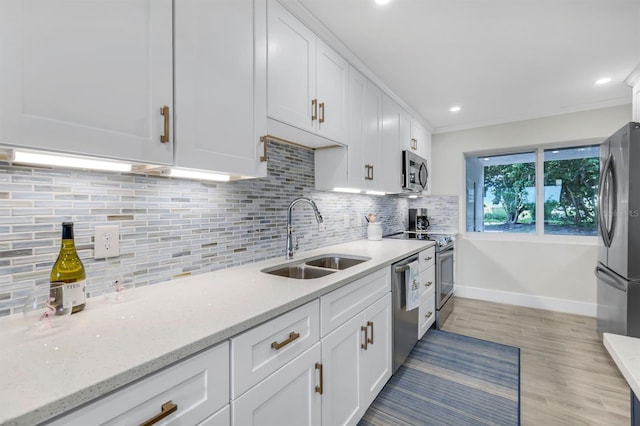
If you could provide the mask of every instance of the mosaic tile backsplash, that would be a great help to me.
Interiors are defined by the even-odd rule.
[[[284,257],[286,237],[286,211],[291,200],[301,196],[313,198],[325,220],[326,230],[319,231],[309,205],[299,204],[294,208],[293,223],[301,250],[306,250],[366,238],[365,214],[372,212],[379,216],[385,234],[406,229],[408,207],[428,207],[434,231],[456,232],[458,220],[457,196],[436,196],[413,200],[398,196],[383,197],[314,191],[314,154],[312,150],[275,142],[269,142],[268,178],[222,183],[211,183],[150,176],[0,165],[0,316],[20,311],[32,285],[47,285],[50,269],[58,254],[62,221],[73,221],[77,248],[87,273],[87,292],[89,297],[101,295],[110,281],[120,278],[142,286],[169,280],[187,274],[197,274],[280,256]],[[117,258],[94,260],[92,242],[95,225],[119,224],[121,237],[121,255]]]

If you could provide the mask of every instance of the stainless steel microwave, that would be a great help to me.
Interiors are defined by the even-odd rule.
[[[427,160],[405,149],[402,153],[402,187],[404,191],[420,192],[428,189],[428,175]]]

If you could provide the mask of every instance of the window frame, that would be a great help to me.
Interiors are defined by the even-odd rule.
[[[462,157],[464,176],[462,180],[462,197],[460,220],[460,229],[465,239],[474,240],[501,241],[521,241],[568,244],[569,243],[593,245],[597,245],[598,236],[570,235],[572,234],[558,235],[544,233],[544,207],[544,180],[544,150],[575,148],[587,146],[600,145],[607,138],[591,138],[564,142],[533,145],[525,145],[516,147],[464,152]],[[467,222],[466,214],[467,210],[466,165],[467,158],[472,157],[493,156],[523,153],[535,151],[536,211],[536,224],[535,233],[497,232],[479,232],[467,231]],[[538,187],[542,181],[542,190]]]

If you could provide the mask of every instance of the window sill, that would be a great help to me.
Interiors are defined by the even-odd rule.
[[[458,235],[465,239],[476,241],[498,241],[521,242],[526,242],[544,244],[571,244],[593,246],[598,246],[598,236],[546,235],[509,233],[491,232],[468,232],[464,231]]]

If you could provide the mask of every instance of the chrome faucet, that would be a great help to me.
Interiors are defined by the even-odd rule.
[[[286,255],[286,259],[290,259],[293,258],[294,251],[298,250],[298,240],[296,236],[296,243],[294,248],[293,242],[293,238],[292,215],[292,209],[294,205],[300,202],[304,202],[308,204],[313,208],[316,220],[321,230],[323,226],[323,219],[314,201],[308,198],[301,197],[295,199],[289,204],[287,214],[287,232]]]

